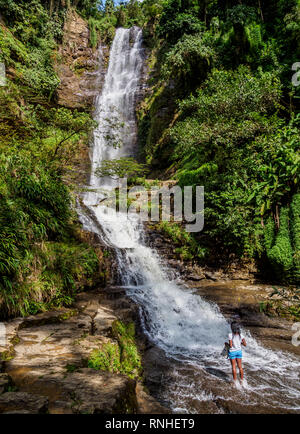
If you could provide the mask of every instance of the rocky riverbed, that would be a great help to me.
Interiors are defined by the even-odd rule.
[[[92,351],[113,340],[112,333],[112,325],[117,319],[125,322],[134,321],[139,325],[138,307],[126,297],[125,289],[115,286],[111,286],[104,289],[79,294],[73,306],[24,318],[18,318],[6,323],[6,346],[0,347],[2,358],[0,380],[0,413],[127,413],[157,413],[166,412],[173,394],[178,401],[178,391],[187,377],[191,387],[201,380],[201,393],[206,396],[211,395],[211,399],[198,399],[192,398],[191,407],[199,413],[240,413],[287,412],[277,407],[272,408],[263,402],[253,405],[250,397],[248,403],[240,391],[234,392],[237,399],[231,400],[230,368],[227,374],[216,369],[199,370],[190,365],[184,366],[174,360],[170,360],[163,351],[147,340],[138,326],[138,344],[143,357],[143,364],[146,389],[143,384],[120,374],[96,370],[87,367],[87,361]],[[248,328],[258,341],[270,349],[287,351],[300,356],[300,348],[291,344],[292,330],[290,321],[278,318],[270,318],[259,311],[259,301],[264,299],[270,288],[266,285],[256,285],[243,281],[216,281],[206,280],[186,282],[202,297],[217,303],[224,315],[229,319],[238,318],[244,327]],[[228,391],[224,394],[224,380],[228,385]],[[168,388],[168,399],[163,398]]]
[[[113,340],[111,331],[113,322],[117,320],[131,321],[137,318],[137,307],[124,296],[124,289],[110,286],[104,290],[79,294],[76,301],[72,307],[44,313],[24,318],[18,318],[6,323],[6,346],[0,347],[2,358],[0,380],[0,413],[49,413],[53,414],[76,413],[156,413],[166,412],[144,389],[143,385],[121,374],[87,368],[87,361],[92,351]]]

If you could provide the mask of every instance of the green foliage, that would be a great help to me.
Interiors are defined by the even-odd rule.
[[[166,236],[171,239],[175,246],[180,246],[176,248],[176,252],[182,260],[189,260],[196,259],[201,260],[205,258],[207,253],[207,249],[200,246],[194,238],[192,234],[186,231],[184,227],[174,222],[162,221],[157,225],[157,229],[161,231]]]
[[[61,39],[62,35],[63,19],[63,14],[55,13],[50,17],[49,13],[38,0],[33,0],[30,2],[16,2],[12,1],[6,2],[0,1],[7,4],[3,8],[4,13],[7,20],[10,25],[10,30],[1,24],[0,35],[1,33],[0,44],[1,56],[7,65],[13,66],[21,83],[30,87],[36,94],[43,94],[51,97],[59,84],[59,80],[53,68],[53,59],[56,46],[56,41]]]
[[[21,79],[26,84],[38,93],[40,93],[51,96],[54,92],[60,82],[53,68],[52,61],[53,50],[55,46],[52,41],[44,39],[39,41],[39,47],[33,48],[30,52],[30,60],[28,64],[20,67]]]
[[[99,14],[103,9],[104,5],[104,1],[102,0],[69,0],[71,7],[73,2],[77,9],[87,20],[90,17],[97,17]]]
[[[76,157],[78,146],[83,141],[87,142],[89,133],[96,125],[89,114],[55,106],[54,96],[58,81],[53,66],[57,41],[61,38],[65,7],[58,8],[58,3],[50,2],[55,8],[37,0],[29,2],[0,2],[6,25],[0,23],[0,56],[9,70],[6,86],[0,87],[0,203],[0,318],[36,313],[56,306],[69,305],[78,289],[83,289],[106,277],[99,272],[99,259],[94,249],[80,242],[73,222],[74,216],[71,210],[71,191],[64,181]]]
[[[270,211],[275,209],[275,205],[282,205],[289,201],[298,188],[299,182],[299,166],[300,162],[299,147],[299,125],[300,117],[295,120],[294,119],[287,125],[279,124],[276,131],[272,134],[258,137],[251,147],[253,153],[246,158],[245,163],[251,176],[253,184],[253,191],[248,197],[247,202],[253,203],[261,215],[264,215]]]
[[[117,13],[117,27],[126,27],[127,22],[128,18],[126,8],[125,10],[124,5],[120,5],[120,6]]]
[[[49,131],[50,136],[52,131],[59,132],[55,138],[55,144],[53,157],[59,157],[61,158],[67,143],[78,143],[79,139],[85,138],[87,140],[90,132],[97,126],[97,124],[88,113],[67,109],[62,107],[49,109],[44,111],[41,107],[37,108],[41,110],[41,120],[44,127],[44,131]]]
[[[2,122],[0,125],[0,148],[5,154],[8,150],[11,152],[15,149],[22,150],[34,156],[48,165],[52,165],[55,163],[65,169],[76,153],[79,141],[87,141],[89,133],[96,124],[88,113],[63,108],[47,107],[43,99],[38,100],[43,104],[32,104],[30,100],[32,95],[28,88],[21,88],[9,80],[6,87],[0,87],[0,115]]]
[[[292,0],[288,2],[229,2],[225,5],[219,1],[195,2],[188,0],[166,0],[162,5],[158,25],[151,27],[155,48],[151,65],[156,63],[156,72],[151,75],[152,94],[146,98],[139,112],[139,126],[140,142],[144,149],[145,157],[155,170],[166,171],[178,179],[180,185],[205,185],[205,226],[203,232],[195,236],[200,245],[223,258],[231,257],[233,253],[242,258],[259,260],[269,254],[276,244],[282,252],[274,250],[273,266],[278,268],[277,279],[297,281],[296,262],[298,256],[293,229],[296,214],[290,206],[290,224],[291,239],[286,236],[282,243],[277,232],[278,214],[290,204],[299,190],[299,119],[294,112],[296,108],[298,89],[291,89],[291,65],[299,51],[299,2]],[[178,254],[187,259],[195,256],[184,244],[176,247]]]
[[[239,254],[246,253],[251,256],[262,251],[262,246],[259,240],[262,232],[257,219],[254,226],[244,223],[249,219],[256,218],[252,207],[249,203],[255,197],[255,188],[249,181],[249,163],[245,158],[253,158],[253,168],[257,166],[258,153],[253,155],[253,145],[248,144],[257,135],[272,133],[277,123],[275,118],[268,122],[266,116],[277,102],[280,94],[280,84],[270,73],[260,73],[255,76],[245,67],[240,67],[236,72],[214,70],[197,94],[179,103],[181,113],[177,123],[168,131],[169,138],[174,148],[173,159],[177,162],[179,185],[204,185],[206,193],[205,198],[206,204],[205,211],[206,231],[216,239],[222,239],[230,249],[239,247]]]
[[[186,35],[167,53],[165,62],[162,68],[162,76],[167,79],[171,77],[175,77],[183,79],[193,78],[196,76],[200,79],[206,77],[208,69],[211,64],[214,57],[214,51],[207,41],[204,40],[201,34],[197,34],[195,35]]]
[[[289,226],[289,209],[285,207],[281,209],[280,216],[280,225],[278,233],[276,237],[274,246],[271,249],[268,254],[268,257],[272,266],[274,269],[278,278],[282,280],[288,276],[293,266],[293,252],[291,244]]]
[[[97,31],[96,26],[97,28],[97,22],[94,18],[90,17],[88,22],[90,34],[90,43],[93,48],[94,48],[97,46],[98,40]]]
[[[88,363],[88,367],[99,370],[103,370],[111,372],[121,372],[120,353],[120,349],[118,343],[111,343],[109,342],[102,345],[100,350],[94,350],[91,354]]]
[[[2,155],[0,161],[0,190],[1,194],[0,233],[0,310],[2,316],[35,313],[50,307],[70,303],[80,281],[86,285],[92,285],[87,279],[95,274],[98,268],[98,258],[93,249],[72,240],[70,201],[70,194],[68,188],[64,185],[58,172],[54,169],[49,169],[42,163],[19,152],[19,154],[10,156]]]
[[[182,37],[184,33],[191,33],[199,30],[202,24],[200,18],[196,16],[199,9],[198,2],[193,0],[168,0],[163,3],[163,9],[157,29],[158,35],[171,43],[175,43],[178,39]]]
[[[249,24],[245,29],[245,30],[250,47],[250,50],[255,53],[258,53],[259,49],[261,48],[263,44],[262,39],[262,32],[261,25],[257,24]]]
[[[204,29],[204,24],[198,18],[193,15],[189,13],[182,13],[178,14],[174,20],[169,20],[164,24],[164,17],[166,13],[165,11],[161,18],[160,25],[158,28],[158,32],[160,36],[164,36],[167,40],[171,42],[175,42],[185,34],[194,34],[199,32]]]
[[[274,219],[270,216],[269,216],[265,225],[264,229],[264,233],[265,247],[267,252],[269,252],[273,246],[275,241],[275,235],[276,233],[275,228],[275,224]]]
[[[294,254],[293,261],[294,259],[294,277],[295,283],[300,284],[300,194],[298,193],[293,196],[290,207],[291,210],[290,215],[291,219],[290,220],[290,229],[292,238],[292,242]]]
[[[113,336],[117,339],[120,349],[120,357],[121,369],[122,373],[132,378],[140,377],[141,373],[142,373],[141,360],[135,340],[135,326],[133,322],[126,324],[120,321],[115,321],[112,326],[112,332]]]
[[[88,22],[90,33],[90,43],[93,48],[95,48],[100,40],[110,45],[115,35],[115,30],[117,23],[118,18],[115,14],[109,13],[100,13],[95,16],[89,16]]]
[[[256,20],[257,16],[255,8],[241,4],[239,4],[227,10],[227,21],[228,22],[230,27],[231,24],[235,26],[240,25],[242,26],[247,24]]]
[[[124,157],[117,160],[103,160],[100,166],[96,170],[95,172],[98,177],[102,177],[123,178],[125,177],[130,178],[136,178],[140,176],[144,175],[147,170],[147,166],[145,164],[139,163],[133,158],[128,157]]]
[[[15,38],[11,32],[3,26],[0,25],[0,53],[1,61],[5,62],[7,66],[8,65],[15,65],[15,61],[28,62],[29,60],[28,52],[22,42]]]
[[[78,369],[78,367],[72,364],[67,364],[66,367],[67,372],[70,373],[76,372]]]
[[[131,322],[127,324],[120,321],[115,321],[112,326],[112,333],[117,342],[109,342],[102,344],[100,350],[94,350],[89,358],[88,365],[91,368],[101,370],[106,370],[110,372],[116,372],[124,374],[132,378],[140,377],[142,372],[141,359],[135,341],[135,332],[134,323]]]

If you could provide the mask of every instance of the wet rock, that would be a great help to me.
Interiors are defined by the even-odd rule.
[[[115,286],[107,286],[103,291],[105,295],[106,298],[111,299],[116,299],[122,297],[126,295],[126,291],[124,288]]]
[[[195,281],[199,281],[204,279],[205,277],[204,275],[188,274],[186,277],[187,280]]]
[[[215,281],[216,281],[220,278],[214,273],[210,272],[205,271],[207,272],[204,272],[204,276],[208,279]]]
[[[174,268],[180,271],[182,266],[180,262],[180,261],[173,259],[169,259],[171,260],[168,260],[169,265]]]
[[[231,274],[230,278],[233,280],[243,280],[248,281],[250,276],[248,275],[250,274],[245,275],[247,274],[240,272],[241,273],[238,272]]]
[[[135,392],[135,382],[127,377],[102,371],[97,371],[86,368],[79,373],[75,373],[69,376],[62,381],[62,398],[72,397],[72,409],[73,413],[114,413],[118,412],[123,413],[133,413],[137,411],[137,402]]]
[[[10,386],[12,386],[12,380],[10,376],[6,373],[1,373],[0,376],[0,394],[4,394],[3,393],[8,391]]]
[[[143,365],[145,370],[146,376],[146,383],[149,388],[151,392],[156,390],[158,384],[160,385],[164,376],[169,370],[170,364],[165,355],[164,351],[157,347],[153,347],[144,352],[143,361]]]
[[[265,406],[262,402],[257,405],[250,405],[250,403],[236,400],[228,399],[217,398],[215,401],[218,407],[222,408],[225,413],[230,414],[288,414],[297,413],[297,411],[286,409],[284,409],[274,406],[275,407]]]
[[[32,414],[41,413],[46,413],[48,408],[48,400],[46,397],[40,396],[34,394],[23,392],[6,392],[0,396],[0,413],[6,413],[10,412],[19,413],[27,412]]]
[[[136,394],[137,398],[138,410],[137,412],[141,414],[165,414],[170,413],[170,410],[160,404],[151,396],[144,390],[143,386],[139,383],[138,383],[136,387]]]
[[[40,325],[51,324],[58,323],[67,319],[77,314],[76,310],[67,309],[62,307],[59,311],[51,311],[35,315],[29,316],[23,319],[19,326],[19,329],[39,326]]]

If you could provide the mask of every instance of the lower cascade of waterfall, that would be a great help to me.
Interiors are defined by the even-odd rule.
[[[143,224],[136,214],[125,215],[98,203],[103,197],[103,190],[113,188],[112,182],[107,179],[98,179],[95,174],[96,167],[104,160],[134,155],[136,144],[135,106],[143,65],[142,30],[136,27],[129,29],[118,28],[111,48],[109,64],[103,89],[97,100],[95,117],[99,124],[94,133],[92,156],[92,169],[90,181],[90,191],[83,195],[82,202],[89,212],[84,212],[83,207],[78,204],[78,213],[84,229],[100,234],[106,244],[115,249],[121,278],[128,295],[140,306],[141,318],[145,333],[152,343],[164,351],[170,364],[169,377],[158,399],[167,403],[174,412],[199,412],[199,404],[221,397],[225,400],[235,399],[234,386],[218,377],[218,388],[211,387],[216,378],[211,372],[223,372],[229,379],[231,373],[230,362],[220,355],[230,330],[229,325],[216,304],[206,301],[179,282],[177,277],[164,263],[157,252],[146,245]],[[299,360],[288,353],[266,349],[255,340],[247,330],[243,330],[246,336],[247,344],[243,357],[246,381],[244,387],[237,391],[239,400],[248,403],[250,408],[253,404],[263,405],[270,409],[300,410]],[[121,143],[120,147],[111,147],[111,136]]]

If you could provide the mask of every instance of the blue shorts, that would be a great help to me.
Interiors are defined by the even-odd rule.
[[[230,360],[237,359],[242,359],[242,351],[240,350],[236,350],[238,351],[229,351],[228,355]]]

